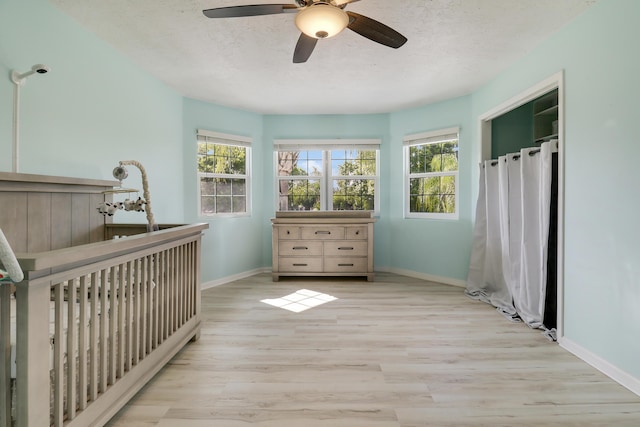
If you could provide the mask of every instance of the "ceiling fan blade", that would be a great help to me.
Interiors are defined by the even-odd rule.
[[[203,14],[210,18],[222,18],[239,17],[254,16],[278,14],[288,12],[294,12],[298,10],[298,6],[291,4],[263,4],[261,5],[248,5],[224,7],[203,10]]]
[[[347,13],[350,18],[348,28],[357,33],[375,42],[397,49],[407,42],[407,38],[391,28],[377,21],[362,15],[348,11]]]
[[[295,47],[293,63],[302,63],[306,62],[312,53],[317,43],[318,39],[308,36],[302,32]]]

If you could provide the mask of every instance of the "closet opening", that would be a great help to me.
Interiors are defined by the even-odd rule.
[[[555,336],[558,342],[563,336],[563,320],[564,316],[563,293],[563,245],[564,225],[563,221],[564,185],[564,109],[563,72],[559,72],[546,79],[480,116],[479,123],[480,144],[478,157],[481,162],[494,159],[492,163],[497,165],[496,159],[501,156],[506,161],[505,157],[520,158],[519,151],[538,153],[543,144],[547,147],[551,144],[555,152],[548,158],[552,163],[551,190],[550,199],[548,243],[546,266],[546,297],[544,302],[543,329],[556,328]],[[510,307],[508,303],[503,313],[509,317]],[[481,178],[486,181],[485,174],[481,170]],[[495,306],[501,305],[490,302]],[[518,310],[517,303],[513,301]]]

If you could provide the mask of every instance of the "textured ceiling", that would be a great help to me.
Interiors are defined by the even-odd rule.
[[[346,9],[375,19],[395,29],[408,38],[408,42],[398,50],[379,45],[347,29],[333,38],[319,41],[309,61],[302,64],[292,64],[292,56],[299,34],[292,13],[254,17],[211,19],[204,17],[201,10],[217,7],[275,3],[279,0],[48,0],[54,5],[184,96],[264,114],[340,114],[390,112],[468,94],[494,77],[593,4],[596,0],[361,0],[348,5]],[[281,2],[293,4],[293,0]]]

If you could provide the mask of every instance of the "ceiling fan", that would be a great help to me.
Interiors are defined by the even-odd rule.
[[[296,13],[295,22],[301,33],[294,51],[293,63],[305,63],[312,53],[318,40],[334,36],[347,28],[373,41],[386,46],[397,49],[407,42],[407,38],[391,28],[371,18],[352,12],[343,10],[347,5],[360,0],[295,0],[295,4],[269,4],[247,5],[213,8],[202,11],[208,18],[225,18],[268,15],[284,13]]]

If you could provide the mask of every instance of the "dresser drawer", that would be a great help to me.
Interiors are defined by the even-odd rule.
[[[341,240],[345,239],[345,227],[341,226],[312,226],[308,227],[304,226],[306,227],[301,227],[301,239],[308,240]]]
[[[319,256],[322,255],[323,242],[319,241],[284,240],[279,242],[278,246],[279,256],[296,256],[315,255]]]
[[[281,257],[278,259],[279,271],[282,272],[322,272],[322,257]]]
[[[278,237],[278,238],[282,240],[291,239],[299,239],[300,237],[300,227],[296,226],[285,226],[281,227],[277,227]]]
[[[324,262],[324,272],[331,273],[359,273],[367,271],[367,258],[359,257],[327,257]]]
[[[324,243],[324,256],[367,256],[368,252],[368,241],[328,241]]]
[[[351,226],[346,228],[346,239],[353,240],[368,240],[368,227],[364,226]]]

